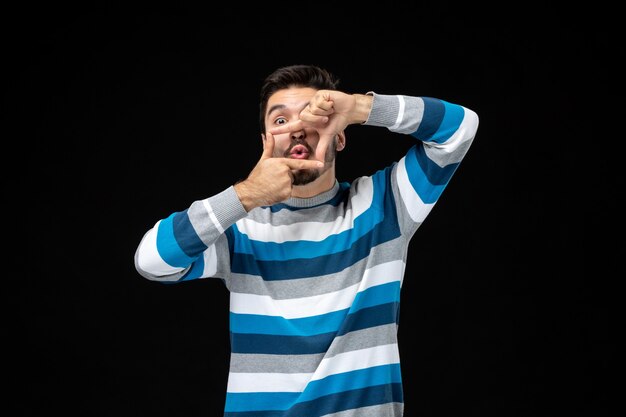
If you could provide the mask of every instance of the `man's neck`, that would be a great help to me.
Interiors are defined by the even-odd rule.
[[[314,181],[305,185],[294,186],[292,190],[292,197],[299,198],[310,198],[328,191],[334,187],[336,181],[334,168],[326,171]]]

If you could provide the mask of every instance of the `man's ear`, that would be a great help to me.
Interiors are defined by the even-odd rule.
[[[341,151],[345,148],[346,144],[346,138],[345,131],[343,131],[337,134],[337,140],[336,149],[337,151]]]

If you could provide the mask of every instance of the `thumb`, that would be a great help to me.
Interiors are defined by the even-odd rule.
[[[275,137],[269,132],[265,134],[265,138],[263,142],[263,152],[261,158],[262,159],[272,158],[275,143],[274,138]]]
[[[315,154],[315,159],[322,162],[326,162],[325,161],[326,154],[330,145],[331,147],[335,136],[331,135],[321,135],[318,144]]]

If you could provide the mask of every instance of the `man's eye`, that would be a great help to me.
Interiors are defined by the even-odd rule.
[[[274,123],[278,125],[281,125],[287,123],[287,121],[284,117],[280,117],[276,119]]]

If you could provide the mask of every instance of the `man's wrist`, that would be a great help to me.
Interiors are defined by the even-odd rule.
[[[249,197],[249,193],[246,192],[247,188],[243,180],[236,183],[233,187],[242,205],[247,212],[254,208],[253,200]]]
[[[360,94],[354,94],[355,100],[355,105],[354,109],[352,113],[353,119],[351,120],[351,124],[362,124],[366,122],[369,116],[372,107],[373,97],[372,95]]]

